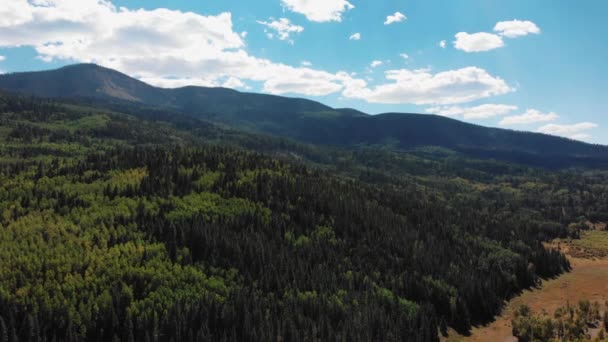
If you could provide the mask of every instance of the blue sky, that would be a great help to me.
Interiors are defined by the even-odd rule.
[[[48,69],[78,62],[93,62],[114,68],[159,86],[174,87],[188,84],[231,87],[241,90],[310,98],[337,107],[353,107],[370,113],[395,112],[435,113],[482,125],[541,132],[608,145],[608,113],[605,94],[608,87],[608,25],[604,25],[608,2],[601,0],[570,1],[528,0],[499,1],[495,0],[398,0],[376,1],[350,0],[175,0],[171,1],[149,0],[0,0],[0,70],[7,72]]]

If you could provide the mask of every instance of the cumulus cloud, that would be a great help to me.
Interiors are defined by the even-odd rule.
[[[229,88],[234,88],[232,89],[241,88],[248,89],[249,87],[239,79],[235,77],[230,77],[225,81],[223,82],[222,87]]]
[[[285,73],[280,77],[272,78],[264,83],[263,91],[269,93],[278,95],[288,93],[305,94],[313,96],[320,96],[335,93],[340,91],[344,88],[343,84],[352,78],[347,74],[343,73],[331,74],[326,72],[307,68],[303,68],[297,69],[285,66],[282,68],[277,68],[277,72]]]
[[[31,2],[24,0],[13,0],[10,7],[19,6],[20,20],[0,20],[0,45],[4,47],[33,46],[42,57],[81,60],[94,60],[98,56],[113,55],[117,57],[129,56],[133,57],[155,55],[164,56],[174,54],[178,51],[187,56],[205,52],[240,48],[244,46],[242,38],[232,30],[232,22],[230,13],[223,13],[216,16],[203,16],[188,12],[173,11],[165,9],[131,11],[123,8],[118,9],[109,1],[85,0],[50,0]],[[0,18],[12,17],[3,5],[0,9]]]
[[[409,59],[409,55],[405,53],[401,53],[400,56],[404,59],[406,60]]]
[[[7,26],[18,25],[31,20],[33,15],[28,9],[28,4],[24,1],[4,1],[0,9],[0,26]]]
[[[528,35],[529,34],[540,34],[540,29],[536,24],[530,21],[511,20],[499,22],[495,25],[494,30],[496,33],[481,32],[470,34],[466,32],[458,32],[455,36],[454,46],[458,49],[467,52],[479,52],[488,51],[503,47],[505,45],[502,37],[511,38],[515,38]]]
[[[444,49],[446,48],[447,44],[446,40],[442,40],[439,42],[439,46]]]
[[[375,68],[383,64],[383,62],[379,60],[375,60],[371,62],[370,66],[371,68]]]
[[[300,33],[304,31],[304,27],[292,24],[289,19],[285,18],[281,18],[277,20],[272,19],[271,17],[270,21],[256,21],[260,24],[263,25],[267,28],[266,32],[271,39],[275,35],[267,30],[271,30],[277,33],[277,37],[281,40],[288,40],[293,43],[289,36],[293,33]]]
[[[537,131],[541,133],[548,134],[565,137],[572,139],[579,140],[586,140],[591,137],[586,131],[599,127],[596,123],[588,122],[583,122],[579,123],[570,125],[548,124],[539,128]]]
[[[6,59],[6,57],[1,55],[0,56],[0,62],[7,60]]]
[[[406,20],[407,18],[404,14],[399,12],[396,12],[392,15],[387,16],[385,21],[384,24],[385,25],[389,25],[395,23],[401,22]]]
[[[485,119],[508,114],[518,109],[518,107],[516,106],[500,104],[485,104],[473,107],[451,106],[446,106],[432,107],[425,110],[429,113],[452,117],[460,117],[471,120],[474,119]]]
[[[301,65],[307,67],[311,67],[312,65],[313,64],[309,61],[303,61],[302,60]]]
[[[292,94],[318,96],[339,93],[345,98],[360,99],[375,103],[397,103],[439,105],[459,104],[513,91],[503,80],[475,67],[433,73],[429,70],[398,69],[385,72],[385,81],[372,85],[348,72],[332,72],[315,69],[309,65],[293,66],[254,56],[247,52],[242,33],[233,30],[231,13],[206,16],[190,12],[164,9],[137,9],[118,8],[106,0],[12,0],[9,5],[0,7],[0,49],[24,46],[32,47],[41,59],[47,61],[92,62],[133,75],[150,84],[165,87],[178,87],[188,85],[246,87],[249,82],[260,83],[262,91],[274,94]]]
[[[354,8],[354,5],[345,0],[282,0],[283,6],[292,11],[304,15],[309,20],[315,22],[329,22],[334,21],[341,22],[343,13]]]
[[[372,103],[401,104],[434,105],[441,105],[465,103],[492,96],[505,94],[514,90],[502,79],[491,75],[483,69],[476,67],[467,67],[460,69],[441,72],[434,74],[427,69],[411,70],[407,69],[389,70],[385,72],[385,77],[389,82],[372,87],[362,80],[351,80],[345,84],[344,97],[362,99]]]
[[[86,0],[50,0],[40,1],[14,0],[7,6],[0,6],[0,47],[30,46],[36,50],[42,60],[49,61],[55,60],[97,63],[138,77],[144,81],[161,87],[177,87],[186,85],[221,86],[231,77],[243,81],[247,80],[262,82],[264,91],[280,94],[289,92],[307,95],[324,95],[340,91],[343,87],[343,75],[302,67],[294,67],[253,56],[246,52],[242,34],[233,31],[231,13],[208,16],[166,9],[136,10],[115,7],[110,1]],[[230,85],[237,85],[233,80]],[[17,11],[19,15],[10,12]]]
[[[531,34],[540,34],[541,30],[535,23],[530,21],[513,20],[511,21],[505,21],[499,22],[494,26],[494,31],[503,36],[510,38],[514,38]]]
[[[360,40],[361,38],[361,34],[359,33],[356,33],[352,34],[349,38],[349,40]]]
[[[499,48],[504,46],[503,40],[500,36],[490,33],[482,32],[471,34],[464,32],[460,32],[455,35],[454,48],[467,52],[479,52],[488,51]]]
[[[131,11],[124,8],[117,9],[111,2],[102,0],[51,0],[39,1],[13,0],[8,8],[4,6],[0,9],[0,18],[12,17],[13,13],[9,11],[11,7],[19,7],[19,19],[8,20],[0,19],[0,45],[7,47],[26,45],[35,46],[41,54],[52,58],[76,55],[90,56],[97,52],[111,53],[111,51],[122,54],[128,49],[130,54],[161,52],[168,47],[185,49],[186,42],[194,43],[191,49],[222,49],[239,48],[244,45],[242,38],[232,30],[232,19],[230,13],[225,13],[215,16],[203,16],[188,12],[173,11],[165,9]],[[124,44],[126,39],[130,39],[129,44]],[[158,47],[153,46],[155,41]]]
[[[222,84],[218,80],[201,78],[193,77],[168,77],[148,75],[138,78],[143,82],[154,85],[158,87],[165,88],[176,88],[188,86],[213,87],[218,87]]]
[[[556,113],[552,112],[548,113],[543,113],[537,110],[533,109],[528,109],[524,114],[506,117],[498,123],[501,125],[507,126],[510,125],[514,125],[531,124],[541,122],[547,122],[556,120],[560,117]]]

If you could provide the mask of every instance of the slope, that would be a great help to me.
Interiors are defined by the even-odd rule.
[[[44,97],[58,97],[70,99],[87,99],[98,105],[143,107],[142,112],[148,112],[150,108],[167,110],[245,130],[286,137],[309,143],[347,147],[360,146],[369,146],[403,150],[424,146],[436,146],[451,149],[479,158],[512,161],[529,165],[552,167],[584,166],[591,167],[608,167],[608,147],[588,144],[563,138],[534,133],[522,132],[478,126],[439,116],[429,115],[390,113],[378,115],[371,115],[348,109],[334,109],[314,101],[269,95],[248,93],[222,88],[187,87],[175,89],[165,89],[153,87],[116,71],[91,64],[70,66],[50,71],[10,74],[0,76],[0,88],[13,92]]]
[[[543,278],[558,275],[569,268],[562,254],[544,250],[539,242],[557,236],[575,235],[566,225],[587,212],[606,212],[605,173],[541,172],[470,160],[423,160],[422,175],[403,182],[389,179],[372,185],[291,160],[282,161],[256,152],[205,143],[205,134],[213,134],[215,127],[195,137],[170,125],[106,110],[48,101],[0,96],[0,280],[0,329],[13,340],[145,340],[158,335],[159,340],[235,341],[297,340],[297,336],[309,335],[321,340],[387,340],[434,341],[447,324],[464,333],[475,323],[491,320],[506,299]],[[340,163],[356,150],[341,152]],[[563,189],[573,189],[565,198]]]

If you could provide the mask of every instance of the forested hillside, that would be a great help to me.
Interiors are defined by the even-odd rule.
[[[117,110],[138,111],[141,115],[173,122],[173,115],[153,116],[160,111],[168,111],[183,120],[185,115],[195,118],[250,132],[268,134],[296,140],[300,142],[345,148],[370,147],[406,151],[416,148],[432,146],[455,150],[472,158],[497,160],[553,169],[577,166],[599,168],[608,168],[608,147],[537,133],[523,132],[479,126],[440,116],[396,113],[370,115],[351,109],[335,109],[311,100],[241,92],[224,88],[187,87],[175,89],[156,88],[119,72],[92,64],[79,64],[48,71],[7,74],[0,75],[0,89],[16,93],[51,98],[60,98],[80,101],[85,99],[95,105]]]
[[[409,153],[363,149],[328,149],[219,128],[196,120],[187,125],[142,119],[140,113],[131,114],[45,100],[0,95],[0,341],[103,341],[436,341],[449,326],[465,334],[473,325],[491,320],[507,298],[545,278],[555,276],[570,268],[563,254],[543,248],[541,242],[556,237],[577,237],[586,220],[605,220],[608,216],[608,172],[585,170],[544,171],[511,164],[470,159],[454,152],[437,149],[420,149]]]

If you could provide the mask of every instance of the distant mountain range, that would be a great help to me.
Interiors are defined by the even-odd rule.
[[[80,64],[49,71],[18,73],[0,75],[0,89],[11,92],[41,97],[88,101],[103,106],[126,106],[137,107],[140,111],[159,109],[188,115],[195,118],[254,132],[286,137],[308,143],[346,147],[367,146],[404,150],[425,146],[435,146],[450,149],[478,158],[503,160],[539,166],[552,167],[581,166],[608,167],[608,147],[581,142],[537,133],[523,132],[479,126],[436,115],[391,113],[376,115],[370,115],[351,109],[335,109],[312,100],[241,92],[224,88],[189,87],[166,89],[154,87],[122,73],[92,64]]]

